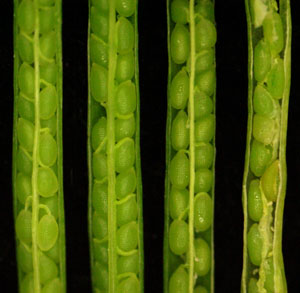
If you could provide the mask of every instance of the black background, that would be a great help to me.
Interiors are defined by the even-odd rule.
[[[243,0],[216,0],[216,16],[218,39],[216,50],[217,58],[217,121],[216,144],[217,150],[216,169],[215,238],[215,276],[216,292],[239,292],[242,263],[242,246],[243,218],[241,200],[247,121],[247,35]],[[165,0],[139,0],[139,37],[141,112],[141,149],[144,199],[145,288],[145,292],[162,292],[162,256],[165,153],[166,92],[167,80],[167,33]],[[86,57],[88,1],[63,0],[63,59],[64,81],[63,124],[64,138],[64,182],[66,229],[68,292],[91,292],[87,227],[87,196],[88,192],[86,151],[87,85],[87,61]],[[0,4],[0,168],[0,268],[1,292],[17,292],[17,275],[15,257],[15,250],[11,184],[11,162],[13,107],[13,9],[12,0],[3,0]],[[300,30],[299,21],[296,17],[300,11],[296,1],[291,1],[293,21],[292,70],[292,82],[290,102],[287,154],[288,170],[288,184],[284,218],[283,249],[289,292],[299,292],[300,288],[300,198],[300,159],[299,148],[300,109],[299,64]]]

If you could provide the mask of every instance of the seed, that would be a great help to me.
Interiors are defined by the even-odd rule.
[[[24,242],[24,243],[29,245],[31,243],[32,239],[32,225],[31,227],[32,219],[32,215],[30,211],[25,210],[21,210],[16,219],[15,226],[16,234],[20,241]]]
[[[108,246],[107,242],[101,243],[99,243],[94,240],[93,243],[94,248],[93,251],[94,257],[96,261],[102,263],[103,265],[107,265],[108,263]]]
[[[104,42],[100,41],[92,35],[91,35],[89,47],[90,49],[90,56],[91,60],[99,65],[104,67],[107,68],[108,64],[108,50],[107,46]]]
[[[194,116],[196,120],[205,116],[212,113],[213,109],[213,103],[212,99],[203,92],[201,92],[198,90],[197,89],[194,95]]]
[[[46,251],[52,248],[56,242],[58,237],[58,225],[55,219],[52,215],[44,215],[40,221],[39,220],[37,231],[37,242],[39,247],[42,251]]]
[[[195,141],[198,143],[204,142],[206,143],[210,142],[213,138],[214,137],[215,125],[215,115],[211,114],[209,114],[200,119],[196,121],[195,126]]]
[[[93,154],[92,165],[92,169],[94,177],[98,180],[100,180],[107,176],[107,157],[105,154],[101,153],[95,153]]]
[[[108,284],[109,278],[107,266],[104,266],[103,264],[96,262],[93,267],[93,280],[95,284],[95,287],[99,289],[99,290],[108,291]]]
[[[189,170],[189,160],[185,154],[184,151],[178,151],[176,155],[173,158],[170,163],[169,176],[170,180],[174,187],[179,189],[183,189],[187,187],[189,183],[189,179],[190,175]]]
[[[207,70],[213,66],[215,57],[215,53],[213,48],[209,49],[202,50],[196,55],[195,69],[195,73],[197,74]]]
[[[39,194],[44,197],[49,197],[54,195],[58,190],[58,183],[56,175],[53,171],[52,169],[44,167],[40,167],[38,171],[37,180],[37,185]]]
[[[194,205],[194,225],[197,232],[203,232],[210,228],[212,221],[212,209],[213,209],[211,197],[206,193],[202,192],[198,194],[197,193]]]
[[[46,6],[46,7],[54,5],[55,1],[56,0],[39,0],[39,4],[42,6]]]
[[[175,220],[175,219],[179,218],[188,207],[189,199],[189,193],[187,189],[180,190],[173,187],[172,188],[170,192],[169,203],[170,214],[171,218]],[[182,218],[184,219],[188,218],[187,217],[187,212],[186,215]]]
[[[20,266],[23,272],[28,273],[32,272],[33,270],[32,254],[30,249],[22,243],[20,243],[17,249],[17,255],[18,263]]]
[[[261,196],[260,185],[260,181],[258,180],[252,180],[249,186],[248,197],[248,210],[249,216],[252,220],[257,222],[261,219],[263,212],[263,205]]]
[[[134,83],[128,80],[128,81],[122,83],[118,86],[116,94],[116,109],[118,114],[123,115],[127,115],[135,111],[136,107],[136,91]]]
[[[187,106],[186,105],[189,95],[189,78],[185,70],[181,70],[176,74],[171,83],[170,90],[170,99],[172,107],[176,109],[183,109]]]
[[[92,198],[92,205],[94,210],[100,215],[104,218],[107,218],[108,214],[108,188],[107,183],[101,184],[103,183],[96,183],[93,185]]]
[[[27,151],[32,152],[33,148],[34,130],[34,125],[30,122],[22,118],[19,118],[18,122],[17,127],[18,140],[21,146],[25,148]]]
[[[35,113],[34,109],[34,105],[33,102],[29,101],[21,96],[19,96],[17,100],[18,105],[17,106],[20,117],[31,122],[34,122]]]
[[[93,6],[94,6],[102,12],[108,12],[109,6],[109,0],[92,0],[92,2]]]
[[[195,168],[197,169],[202,168],[210,168],[212,164],[214,157],[214,150],[213,146],[209,143],[201,143],[200,145],[195,148]]]
[[[115,77],[118,82],[123,82],[127,80],[131,80],[134,76],[135,70],[135,61],[133,52],[129,52],[129,53],[121,55],[118,55],[117,60],[116,70]]]
[[[136,0],[116,0],[116,9],[118,13],[122,16],[127,17],[129,17],[134,14],[136,6]]]
[[[49,257],[57,264],[61,263],[60,262],[60,252],[59,241],[56,241],[56,242],[53,247],[49,250],[44,253]]]
[[[21,281],[20,288],[20,292],[23,293],[30,293],[34,292],[33,285],[33,274],[30,273],[30,274],[25,275],[24,279]]]
[[[134,140],[130,138],[124,138],[124,139],[117,143],[115,147],[115,171],[119,173],[124,172],[133,166],[135,161],[135,151]]]
[[[17,157],[17,168],[19,172],[24,173],[24,175],[31,176],[32,172],[32,160],[30,156],[21,148],[18,150]]]
[[[187,112],[180,110],[174,119],[172,124],[171,137],[171,141],[173,149],[177,150],[177,151],[181,149],[187,149],[187,148],[189,144],[189,130],[187,126],[188,124],[188,117],[186,113]]]
[[[42,197],[39,199],[40,203],[46,205],[50,211],[52,216],[56,219],[58,218],[58,196],[56,193],[55,195],[48,198],[44,198]],[[46,213],[46,211],[44,209],[40,209],[39,214],[40,218],[44,216]]]
[[[120,17],[118,21],[116,26],[117,30],[117,43],[118,53],[121,54],[125,54],[131,52],[134,46],[135,39],[133,26],[129,20],[123,17]]]
[[[195,176],[195,184],[194,189],[195,193],[202,192],[209,192],[212,186],[213,178],[213,174],[211,170],[207,169],[200,169],[196,171]]]
[[[248,292],[251,293],[258,293],[257,280],[255,278],[251,278],[249,282],[248,288]]]
[[[117,244],[120,249],[126,252],[134,250],[137,247],[138,243],[138,227],[137,223],[134,221],[120,227],[117,231]]]
[[[199,2],[195,7],[195,13],[197,13],[201,16],[213,22],[215,17],[214,16],[214,5],[212,1],[199,1]],[[200,19],[199,15],[197,18],[196,16],[196,22],[199,18]]]
[[[117,176],[116,181],[116,188],[115,186],[116,194],[117,198],[120,199],[124,198],[125,196],[130,194],[134,192],[136,188],[136,174],[134,168],[130,168],[129,170],[121,173]]]
[[[138,209],[136,199],[135,197],[131,197],[130,199],[123,203],[118,205],[117,208],[117,222],[118,226],[121,226],[126,224],[137,219],[138,211]]]
[[[279,178],[279,162],[280,161],[276,160],[268,167],[264,173],[261,178],[261,184],[263,192],[267,199],[271,201],[276,202],[278,194]]]
[[[92,224],[93,236],[98,239],[101,240],[108,235],[108,229],[107,222],[107,218],[103,218],[101,215],[96,212],[94,212],[93,215]]]
[[[51,166],[56,162],[57,158],[57,145],[56,141],[50,133],[45,133],[40,136],[39,155],[39,156],[41,163],[45,165],[50,167]]]
[[[58,275],[58,268],[54,261],[41,252],[40,251],[39,258],[39,262],[40,280],[41,284],[45,284],[51,280],[55,279]]]
[[[19,201],[23,204],[25,204],[27,198],[31,195],[32,191],[31,179],[30,177],[25,175],[22,173],[18,173],[17,177],[16,178],[16,187],[15,185],[16,190],[16,194]]]
[[[117,142],[121,140],[126,137],[132,137],[135,133],[135,119],[133,114],[131,117],[127,119],[117,118],[115,121],[115,138]]]
[[[169,242],[170,248],[173,253],[177,255],[181,255],[187,252],[188,250],[189,235],[188,228],[188,224],[182,220],[174,220],[171,224],[169,230]]]
[[[189,289],[189,278],[187,273],[185,269],[181,266],[173,273],[173,274],[170,279],[169,284],[169,292],[172,293],[187,293]]]
[[[43,61],[43,58],[47,58],[48,60],[54,58],[54,57],[56,53],[56,33],[53,31],[43,35],[40,39],[40,53],[42,58],[40,60],[41,63],[46,63]]]
[[[98,121],[93,127],[91,136],[92,146],[95,151],[103,141],[107,134],[106,133],[107,121],[105,117],[101,117]]]
[[[48,63],[50,64],[45,64],[40,66],[40,79],[45,81],[53,85],[56,85],[57,79],[57,65],[54,63]]]
[[[55,279],[47,283],[43,288],[41,292],[44,293],[51,293],[58,292],[56,293],[62,292],[62,286],[60,280],[57,278],[55,278]]]
[[[132,272],[130,273],[138,274],[139,270],[139,257],[138,253],[135,253],[135,254],[127,256],[121,256],[118,258],[117,265],[117,271],[119,275],[122,274]]]
[[[125,292],[136,293],[140,292],[139,286],[139,282],[137,278],[132,276],[120,282],[118,286],[117,287],[117,293],[123,293]]]
[[[253,224],[250,229],[247,236],[248,240],[248,251],[249,257],[252,263],[257,266],[260,266],[262,258],[262,247],[263,243],[262,238],[260,233],[258,224]]]
[[[211,265],[211,252],[209,247],[205,240],[201,239],[202,238],[197,238],[194,243],[195,247],[195,272],[200,276],[204,276],[209,272]]]
[[[107,75],[108,75],[107,71],[104,67],[97,64],[93,64],[91,70],[90,81],[91,93],[94,99],[98,102],[105,102],[107,99]]]
[[[23,0],[19,5],[17,13],[17,21],[20,28],[21,29],[25,32],[29,34],[30,34],[34,31],[35,21],[35,9],[33,1],[29,0]]]
[[[34,73],[34,69],[29,65],[25,63],[23,63],[20,67],[18,77],[20,91],[22,92],[29,97],[33,97],[34,93],[34,82],[35,78]]]
[[[214,46],[215,45],[217,36],[216,31],[215,25],[209,20],[204,18],[199,18],[199,20],[195,28],[195,37],[196,51],[198,52],[203,49],[208,49]]]
[[[52,8],[42,9],[39,12],[39,29],[41,34],[43,34],[48,33],[54,29],[56,21],[55,18],[55,9],[54,7],[50,7]]]
[[[272,143],[274,137],[277,131],[276,127],[275,122],[274,120],[265,116],[259,114],[255,114],[253,118],[253,137],[258,141],[264,144],[264,145],[268,145]]]
[[[90,12],[90,24],[92,32],[96,34],[99,38],[106,42],[107,42],[108,38],[109,26],[108,15],[100,13],[99,13],[95,7],[91,7]]]
[[[189,39],[189,32],[185,26],[177,23],[174,29],[171,34],[170,49],[172,60],[177,64],[182,64],[187,61],[189,53],[190,48]]]
[[[57,131],[57,121],[56,116],[52,116],[50,119],[46,120],[42,120],[40,121],[41,127],[41,128],[48,129],[53,136],[55,136]]]
[[[202,92],[203,92],[209,96],[210,96],[214,93],[216,80],[215,68],[211,67],[213,68],[211,68],[196,75],[195,82],[195,84],[198,90]]]
[[[274,109],[274,102],[271,95],[265,87],[260,85],[257,85],[254,92],[253,102],[254,110],[257,114],[266,115],[270,115],[273,113]]]
[[[285,77],[283,60],[280,58],[278,58],[273,65],[267,77],[267,87],[271,95],[276,99],[281,99],[283,96],[283,94],[285,86]]]
[[[254,54],[254,76],[257,81],[263,81],[265,78],[271,67],[271,53],[269,44],[264,40],[260,40],[256,46],[255,45]]]
[[[174,23],[185,24],[188,22],[189,18],[189,4],[187,0],[175,0],[171,2],[171,8],[170,13],[171,11],[171,17]]]
[[[33,50],[33,45],[31,41],[26,37],[24,35],[20,35],[18,39],[18,47],[20,58],[21,58],[23,62],[27,62],[28,64],[32,64],[34,59]]]

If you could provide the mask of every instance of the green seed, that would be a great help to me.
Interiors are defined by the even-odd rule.
[[[170,192],[169,203],[170,215],[173,220],[178,219],[188,207],[189,199],[189,193],[187,189],[180,190],[173,187],[172,188]],[[187,217],[187,212],[186,215],[182,218],[184,219],[188,218]]]
[[[93,34],[92,33],[90,40],[89,49],[90,47],[90,55],[91,61],[97,63],[97,64],[106,68],[107,68],[108,64],[108,49],[106,44],[100,40],[99,40],[93,36]]]
[[[118,258],[117,265],[117,269],[118,275],[131,272],[131,273],[138,274],[139,270],[139,257],[138,253],[135,253],[135,254],[127,256],[121,256]]]
[[[285,76],[283,60],[280,58],[278,58],[273,65],[267,77],[267,87],[271,95],[276,99],[281,99],[283,96],[285,85]]]
[[[138,226],[136,222],[131,222],[127,224],[120,227],[117,231],[117,242],[118,248],[126,252],[134,250],[138,245]]]
[[[108,264],[108,243],[106,242],[98,243],[98,242],[94,240],[93,243],[94,247],[93,251],[95,260],[100,263],[106,265]]]
[[[133,52],[129,52],[129,53],[121,55],[118,55],[117,60],[116,70],[115,77],[118,82],[123,82],[127,80],[131,80],[134,76],[135,70],[135,60]]]
[[[194,116],[196,120],[205,116],[212,113],[214,105],[213,106],[213,102],[211,98],[203,92],[201,92],[198,90],[197,89],[194,95]]]
[[[40,278],[40,282],[43,284],[45,284],[51,280],[55,279],[58,275],[58,268],[54,261],[52,260],[44,254],[42,253],[40,253],[39,258],[39,264]]]
[[[269,258],[268,258],[265,264],[264,263],[266,279],[265,280],[264,286],[268,293],[273,293],[275,292],[274,275],[274,269],[273,258],[271,257]]]
[[[34,83],[35,79],[34,70],[31,66],[26,63],[23,63],[20,67],[18,77],[20,91],[22,92],[29,97],[33,97],[34,93]]]
[[[195,126],[195,141],[198,143],[204,142],[206,143],[210,142],[213,138],[214,137],[215,125],[215,115],[211,114],[209,114],[196,121]]]
[[[194,243],[195,247],[195,266],[194,264],[195,271],[198,275],[199,276],[204,276],[209,272],[211,265],[211,252],[209,247],[205,240],[201,239],[202,238],[197,238]]]
[[[208,192],[211,190],[213,179],[213,174],[211,170],[207,169],[200,169],[196,171],[195,176],[195,184],[194,189],[195,193],[202,192]]]
[[[16,190],[16,194],[19,201],[23,204],[25,204],[27,198],[32,194],[32,190],[31,177],[27,176],[22,173],[18,173],[17,177],[16,178],[16,187],[15,185]]]
[[[34,31],[35,23],[35,7],[33,1],[29,0],[23,0],[19,5],[17,13],[17,21],[20,28],[21,29],[25,32],[29,34],[30,34]]]
[[[248,288],[248,292],[251,293],[259,293],[257,285],[257,280],[255,278],[251,278],[249,282]]]
[[[117,89],[116,96],[116,109],[118,114],[123,115],[127,115],[135,111],[136,107],[136,91],[135,84],[130,81],[127,81],[120,84]]]
[[[276,202],[278,194],[279,178],[279,162],[280,161],[276,160],[268,167],[264,173],[261,178],[261,184],[263,192],[267,199],[271,201]]]
[[[26,273],[29,273],[33,271],[32,253],[31,252],[30,248],[29,248],[22,243],[20,243],[17,249],[17,255],[18,263],[20,266],[22,271]]]
[[[205,287],[201,286],[197,286],[194,291],[194,293],[208,293],[208,292]]]
[[[262,238],[260,233],[258,224],[253,224],[250,229],[247,236],[248,240],[248,251],[249,257],[252,263],[257,266],[260,266],[262,258],[262,249],[263,243]]]
[[[23,62],[27,62],[28,64],[32,64],[34,60],[33,48],[33,44],[32,43],[28,38],[21,34],[18,38],[18,47],[20,58],[21,58]]]
[[[93,236],[99,240],[101,240],[108,235],[108,229],[107,218],[103,218],[101,215],[96,212],[93,213],[92,222],[93,222],[92,225]]]
[[[103,12],[108,12],[109,6],[109,0],[92,0],[92,2],[93,6],[94,6],[98,9]]]
[[[136,0],[116,0],[116,6],[115,6],[117,11],[120,15],[125,17],[129,17],[134,14],[136,6]]]
[[[214,150],[213,146],[209,143],[201,143],[200,145],[195,148],[195,167],[196,169],[203,168],[210,168],[212,165],[214,157]]]
[[[94,99],[98,102],[105,102],[107,99],[107,82],[108,74],[107,69],[104,68],[104,67],[97,64],[93,64],[91,69],[90,84],[91,89],[91,93]]]
[[[40,204],[42,204],[46,205],[55,219],[59,218],[58,217],[58,196],[57,194],[48,198],[43,198],[42,196],[39,200]],[[40,209],[39,214],[40,218],[43,217],[46,213],[47,212],[43,209]]]
[[[58,225],[55,219],[52,215],[44,215],[40,221],[39,220],[37,231],[37,241],[39,248],[43,251],[47,251],[53,247],[57,240],[58,236]]]
[[[57,146],[56,141],[50,133],[45,133],[40,136],[39,152],[39,156],[41,163],[47,166],[51,166],[56,162],[57,158]]]
[[[187,187],[189,183],[190,174],[189,171],[189,160],[184,152],[185,151],[178,151],[171,161],[170,166],[169,173],[169,177],[171,182],[175,188],[179,189],[183,189]]]
[[[26,275],[25,275],[24,279],[21,281],[20,288],[20,293],[32,293],[34,292],[33,281],[33,274],[31,273]]]
[[[138,211],[138,209],[136,199],[135,197],[132,197],[124,203],[117,205],[117,222],[118,226],[121,226],[126,224],[137,219]]]
[[[174,220],[171,224],[169,230],[169,243],[171,251],[176,255],[181,255],[187,252],[188,250],[189,237],[188,224],[182,220]]]
[[[45,252],[46,255],[52,259],[55,263],[59,264],[60,262],[60,246],[59,248],[60,244],[58,240],[51,249]]]
[[[55,136],[57,131],[57,121],[56,116],[52,116],[50,119],[46,120],[42,120],[40,121],[41,127],[41,128],[48,129],[53,136]]]
[[[93,176],[98,180],[100,180],[107,176],[107,157],[105,154],[101,153],[94,153],[93,156],[92,162],[92,166]]]
[[[257,85],[254,91],[254,95],[253,100],[254,111],[258,114],[265,115],[270,115],[273,113],[274,109],[274,102],[271,95],[265,87],[260,85]]]
[[[104,218],[107,218],[108,212],[108,188],[107,183],[102,184],[100,183],[96,183],[93,185],[92,198],[92,205],[94,210],[100,215]]]
[[[189,278],[187,273],[185,269],[181,266],[173,273],[173,274],[170,279],[169,284],[169,293],[188,293],[189,291]]]
[[[40,10],[39,15],[39,30],[41,34],[49,33],[49,32],[53,30],[56,23],[55,14],[55,8],[53,7],[51,8],[49,8]]]
[[[170,90],[170,101],[173,108],[178,109],[183,109],[187,106],[186,105],[189,95],[189,78],[185,70],[181,70],[176,74],[171,83]]]
[[[215,68],[211,67],[213,68],[211,68],[196,75],[195,82],[195,84],[198,90],[202,92],[203,92],[209,96],[210,96],[214,93],[216,80]]]
[[[214,20],[214,5],[212,1],[199,1],[197,5],[195,7],[195,13],[197,13],[201,16],[213,22]],[[199,15],[196,19],[196,21],[200,19]]]
[[[174,23],[185,24],[188,22],[189,16],[189,4],[187,0],[173,0],[171,4],[171,8],[170,13],[171,11],[171,17]]]
[[[120,282],[118,286],[117,287],[117,293],[136,293],[140,292],[139,283],[138,279],[136,277],[132,277],[132,276]]]
[[[197,232],[203,232],[210,228],[212,221],[212,209],[213,209],[211,197],[207,194],[207,193],[203,192],[196,195],[196,199],[194,203],[194,225]]]
[[[118,21],[116,26],[117,30],[117,43],[118,53],[121,54],[125,54],[131,52],[134,47],[135,38],[133,25],[132,24],[129,20],[123,17],[120,17]]]
[[[31,157],[27,154],[25,152],[21,147],[18,151],[17,156],[17,170],[22,173],[24,173],[24,175],[31,176],[32,172],[32,161]]]
[[[116,144],[115,149],[115,170],[119,173],[123,172],[130,168],[134,165],[135,159],[135,151],[134,140],[130,138],[125,138]]]
[[[107,121],[105,117],[101,117],[96,124],[94,124],[92,131],[91,137],[91,141],[93,150],[96,150],[103,141],[107,134],[106,132],[107,126]]]
[[[57,79],[57,65],[54,63],[48,63],[50,64],[45,64],[40,66],[40,79],[45,81],[53,85],[56,85]]]
[[[214,46],[216,42],[217,37],[216,30],[215,26],[211,21],[204,18],[200,18],[195,28],[195,37],[196,51],[198,52],[203,49],[208,49]]]
[[[21,210],[16,219],[15,226],[16,234],[19,240],[29,245],[31,243],[32,239],[32,224],[31,226],[32,220],[32,215],[30,211],[25,210]]]
[[[177,23],[174,29],[171,34],[171,36],[170,47],[172,60],[177,64],[182,64],[187,61],[189,55],[190,47],[189,41],[190,37],[189,36],[189,32],[185,26]]]
[[[34,125],[30,122],[22,118],[21,117],[18,121],[17,128],[18,140],[21,146],[25,149],[30,152],[32,152],[33,148],[34,132]]]
[[[57,278],[55,278],[55,279],[47,283],[43,288],[41,292],[42,293],[58,293],[62,292],[62,286],[60,280]]]
[[[48,60],[54,58],[56,53],[56,33],[53,31],[43,35],[40,39],[40,52],[41,56],[48,59]],[[43,58],[41,58],[40,61],[42,63],[46,63],[44,62],[43,62]]]
[[[207,70],[213,66],[215,58],[215,53],[213,48],[209,49],[201,50],[198,54],[196,58],[195,67],[195,73],[198,74],[202,72]]]
[[[181,149],[186,150],[189,144],[189,136],[188,121],[188,117],[185,111],[182,110],[178,112],[178,113],[174,119],[172,124],[171,137],[171,141],[173,149],[177,150],[177,151]]]
[[[109,24],[108,15],[100,13],[99,13],[95,7],[91,7],[90,14],[90,24],[92,32],[96,34],[99,38],[106,42],[108,41]]]
[[[116,197],[119,199],[121,199],[130,194],[134,192],[136,188],[136,174],[134,168],[131,168],[127,171],[123,172],[117,176],[116,181],[115,189],[116,193]]]
[[[34,103],[26,99],[20,95],[17,100],[17,106],[20,117],[31,122],[34,122],[35,114]]]
[[[135,118],[133,114],[131,117],[127,119],[117,118],[115,121],[115,139],[117,142],[121,140],[126,137],[132,137],[135,133]]]
[[[56,174],[54,173],[52,169],[44,167],[40,167],[38,171],[37,180],[37,186],[39,194],[44,197],[50,197],[54,195],[58,190],[58,182]]]
[[[274,120],[265,116],[259,114],[255,114],[253,120],[253,137],[258,141],[264,144],[264,145],[268,145],[272,143],[275,135],[277,132],[276,126]]]
[[[100,289],[98,290],[104,290],[101,292],[107,292],[108,290],[108,284],[109,278],[107,266],[104,266],[103,264],[96,262],[93,267],[94,268],[93,273],[93,279],[95,283],[96,288]]]
[[[254,50],[254,76],[257,81],[263,81],[265,78],[271,67],[271,53],[270,48],[268,43],[263,40],[260,40],[256,46]]]
[[[263,212],[263,205],[261,196],[260,185],[260,181],[258,180],[252,180],[249,187],[248,196],[248,210],[249,216],[252,220],[257,222],[261,219]]]

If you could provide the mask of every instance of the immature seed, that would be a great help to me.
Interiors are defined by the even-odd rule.
[[[261,181],[262,189],[267,199],[274,202],[277,200],[278,193],[279,177],[279,162],[280,161],[276,160],[268,167],[261,178]]]
[[[207,230],[211,225],[212,221],[212,201],[210,196],[206,193],[203,192],[198,194],[197,193],[194,205],[194,225],[197,232],[203,232]]]
[[[248,233],[248,249],[249,257],[252,263],[257,266],[260,266],[262,257],[262,238],[259,230],[259,226],[257,224],[253,224],[250,229]]]
[[[188,224],[182,220],[174,220],[171,224],[169,230],[169,240],[170,248],[173,253],[177,255],[182,255],[182,254],[187,252],[188,248],[188,238],[189,234],[188,229]]]
[[[263,212],[263,205],[261,196],[260,185],[260,181],[258,180],[252,180],[249,187],[248,196],[248,208],[249,216],[252,220],[257,222],[261,219]]]
[[[169,292],[172,293],[184,293],[188,292],[188,288],[189,284],[188,279],[188,275],[185,269],[181,266],[173,273],[173,274],[170,279],[169,284]]]
[[[201,239],[202,238],[197,238],[194,243],[195,247],[195,272],[200,276],[204,276],[209,272],[211,264],[211,252],[209,247],[205,240]]]
[[[187,61],[189,53],[190,46],[189,43],[189,32],[185,26],[180,24],[177,24],[172,32],[171,37],[171,56],[173,61],[177,64],[182,64]]]

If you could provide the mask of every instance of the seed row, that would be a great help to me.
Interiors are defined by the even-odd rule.
[[[17,257],[19,269],[19,284],[20,292],[64,292],[64,249],[60,245],[64,232],[62,204],[62,191],[60,180],[60,139],[58,129],[58,109],[60,105],[60,95],[58,82],[60,61],[57,54],[58,47],[57,40],[59,29],[58,14],[60,10],[60,1],[48,0],[23,0],[16,3],[16,51],[15,62],[16,66],[15,119],[17,144],[14,153],[14,181],[15,213],[16,217],[15,224],[17,243]]]
[[[120,1],[92,0],[90,10],[90,30],[89,43],[90,65],[90,92],[92,98],[89,105],[91,126],[90,139],[91,156],[90,163],[92,178],[91,207],[90,211],[92,268],[93,284],[95,292],[117,292],[136,292],[140,292],[139,276],[140,270],[139,238],[137,193],[136,154],[136,121],[137,93],[135,75],[135,26],[136,0]]]
[[[214,3],[209,0],[199,0],[195,5],[193,0],[172,0],[170,7],[172,26],[170,39],[171,69],[171,81],[169,89],[170,112],[172,116],[170,137],[171,147],[171,158],[169,168],[169,181],[170,189],[168,202],[169,206],[170,225],[168,229],[169,257],[169,262],[174,264],[169,268],[169,292],[211,292],[212,288],[210,274],[212,259],[211,253],[213,212],[214,150],[215,117],[214,110],[215,76],[215,59],[214,48],[216,41],[216,29],[214,23]]]

